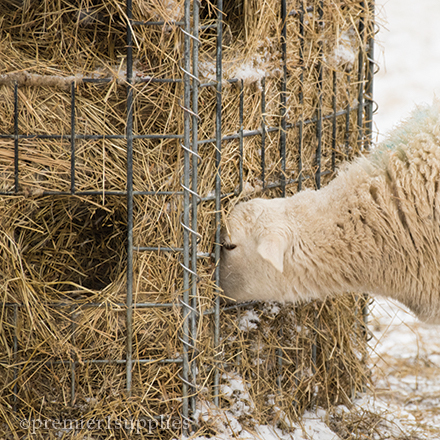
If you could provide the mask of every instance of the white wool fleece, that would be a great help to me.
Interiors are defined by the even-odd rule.
[[[254,300],[298,301],[319,298],[351,291],[363,292],[391,297],[408,306],[421,320],[440,324],[440,106],[436,101],[433,106],[417,109],[412,116],[389,135],[388,139],[367,157],[361,157],[345,167],[331,183],[321,190],[306,190],[286,199],[256,199],[237,205],[227,218],[220,264],[220,284],[226,296],[237,301]]]

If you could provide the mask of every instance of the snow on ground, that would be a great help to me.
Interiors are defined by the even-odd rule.
[[[370,359],[375,387],[375,395],[365,395],[358,404],[366,404],[372,410],[384,408],[400,428],[403,435],[412,435],[414,439],[440,439],[440,348],[439,327],[426,324],[419,321],[403,306],[398,303],[379,298],[375,300],[370,319],[370,329],[375,337],[371,340],[372,350]]]
[[[435,92],[440,98],[440,77],[439,73],[440,59],[440,41],[438,27],[438,20],[440,16],[440,0],[376,0],[376,11],[380,27],[375,52],[375,56],[380,68],[379,73],[375,76],[374,97],[379,106],[379,110],[375,118],[380,137],[394,126],[396,122],[409,113],[416,104],[432,102]]]
[[[215,430],[216,434],[212,437],[198,436],[193,440],[229,440],[233,439],[252,440],[308,440],[312,439],[327,440],[340,440],[340,437],[331,430],[324,421],[327,415],[325,411],[318,409],[315,413],[307,412],[304,416],[301,425],[295,425],[289,422],[286,416],[286,423],[289,427],[289,433],[277,427],[268,425],[256,425],[252,430],[248,428],[243,427],[238,420],[238,417],[251,413],[254,408],[250,407],[251,403],[251,399],[247,392],[245,383],[239,377],[230,374],[229,378],[224,375],[222,379],[229,379],[230,386],[223,385],[222,392],[226,394],[230,392],[238,391],[238,398],[232,407],[226,411],[217,409],[213,404],[206,402],[199,402],[195,418],[197,422],[208,422]]]

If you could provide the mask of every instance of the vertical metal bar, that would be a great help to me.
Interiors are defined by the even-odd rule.
[[[261,81],[261,85],[262,89],[261,94],[261,119],[262,117],[261,126],[262,133],[261,144],[261,172],[262,188],[265,189],[265,158],[266,124],[265,120],[266,104],[266,98],[265,94],[266,90],[266,79],[264,76]]]
[[[368,343],[369,339],[368,330],[369,306],[369,300],[370,302],[369,295],[367,294],[362,294],[362,311],[361,309],[363,326],[362,330],[364,342]],[[368,355],[368,354],[367,350],[365,352],[362,359],[363,363],[366,364]],[[362,389],[364,393],[366,389],[366,383],[364,383]]]
[[[14,181],[14,192],[17,194],[19,190],[19,155],[18,122],[18,85],[16,81],[14,84]]]
[[[317,117],[316,136],[317,135],[316,163],[315,183],[316,189],[321,189],[321,170],[322,148],[322,126],[323,122],[322,115],[323,89],[323,63],[322,59],[323,53],[323,42],[320,40],[318,43],[319,52],[318,65],[318,79],[317,86],[318,90]],[[323,12],[323,1],[321,0],[319,4],[318,14],[319,16],[318,24],[320,28],[324,25],[322,24]]]
[[[281,187],[281,196],[286,197],[286,136],[287,132],[286,123],[287,101],[287,50],[286,46],[287,42],[287,11],[286,0],[281,0],[281,20],[282,24],[281,35],[281,48],[283,71],[281,81],[281,91],[280,95],[281,115],[280,147],[281,165],[282,170],[280,179]],[[277,380],[278,392],[282,394],[283,361],[283,351],[281,347],[277,347],[276,351],[278,370]],[[283,335],[283,331],[282,327],[279,331],[279,339],[281,342]]]
[[[127,312],[126,316],[127,332],[126,355],[126,383],[128,396],[131,396],[132,391],[132,387],[133,333],[133,254],[133,106],[132,69],[133,65],[132,40],[132,30],[131,26],[132,14],[132,0],[127,0],[126,4],[127,22],[127,70],[126,74],[127,90],[127,124],[126,128],[127,150],[127,287],[126,302]]]
[[[14,392],[13,405],[13,410],[15,414],[17,412],[18,392],[18,382],[17,384],[18,376],[18,369],[17,365],[18,361],[18,338],[17,334],[18,324],[18,305],[14,303],[14,335],[13,339],[14,361],[14,368],[13,373],[14,381],[13,394]]]
[[[223,27],[223,0],[217,0],[217,31],[216,54],[216,120],[215,124],[216,130],[216,156],[215,205],[215,223],[216,227],[215,242],[215,277],[216,285],[219,286],[220,273],[219,271],[220,249],[221,207],[221,147],[222,125],[221,117],[222,109],[222,53]],[[215,355],[214,388],[214,405],[219,406],[219,387],[220,373],[218,365],[220,358],[220,303],[219,290],[217,287],[215,303],[214,324],[214,344],[216,353]]]
[[[244,82],[241,78],[240,84],[239,107],[239,126],[240,124],[239,133],[239,192],[241,193],[243,190],[243,136],[244,102]]]
[[[366,108],[366,127],[365,131],[366,143],[366,149],[369,150],[372,144],[373,128],[373,107],[374,103],[373,96],[373,90],[375,63],[374,55],[375,35],[375,0],[369,0],[368,40],[367,83],[365,92],[368,104]],[[368,328],[369,306],[369,298],[368,294],[364,294],[363,297],[362,316],[364,328],[365,340],[368,341]],[[367,353],[365,353],[363,361],[366,362]],[[364,383],[363,390],[365,393],[366,386]]]
[[[71,406],[75,405],[74,404],[75,398],[75,386],[76,378],[75,363],[75,359],[76,357],[74,352],[72,353],[71,370]],[[75,338],[76,324],[75,320],[76,314],[76,306],[72,306],[71,309],[71,340],[72,346],[75,346]]]
[[[311,369],[313,376],[317,373],[317,347],[318,327],[319,323],[318,318],[318,311],[315,303],[315,308],[313,312],[313,321],[312,336],[311,359],[312,363],[311,364]],[[315,384],[312,391],[311,403],[312,407],[316,406],[316,402],[319,391],[318,389],[319,385],[314,377]]]
[[[299,103],[301,108],[301,112],[299,124],[298,129],[298,177],[297,190],[300,191],[302,190],[302,155],[303,133],[303,113],[304,89],[303,85],[304,81],[304,46],[305,42],[304,23],[304,15],[305,11],[304,4],[303,0],[300,5],[299,27],[300,43],[299,49],[300,67],[301,70],[300,75],[300,81],[299,85],[300,89],[299,94]]]
[[[374,57],[375,41],[375,0],[369,0],[368,5],[369,12],[368,23],[368,41],[367,64],[367,82],[365,92],[367,104],[366,109],[365,135],[366,139],[366,149],[369,150],[372,143],[373,127],[373,108],[374,102],[373,97],[373,93],[375,61]],[[369,300],[368,295],[364,295],[364,303],[362,311],[364,325],[366,330],[368,323],[368,313],[369,315],[368,304]]]
[[[182,416],[184,420],[189,420],[189,353],[190,325],[189,321],[190,315],[189,301],[190,281],[190,239],[189,235],[190,227],[190,168],[191,160],[190,156],[191,144],[191,115],[190,111],[191,103],[191,86],[190,77],[191,61],[190,52],[191,48],[190,39],[190,0],[185,0],[184,9],[184,57],[183,64],[184,75],[183,79],[184,87],[184,146],[183,206],[183,284],[182,307],[183,318],[182,329],[183,356],[182,375],[182,392],[183,396],[182,409]]]
[[[237,360],[237,367],[240,367],[242,362],[242,352],[241,348],[238,349]],[[241,320],[241,309],[239,308],[237,308],[237,318],[236,322],[240,322]]]
[[[314,329],[313,333],[312,352],[312,373],[315,374],[317,370],[316,371],[317,357],[317,343],[316,338],[317,340],[317,333]],[[317,313],[315,309],[314,313],[315,317],[314,318],[314,328],[315,330],[317,326],[317,317],[316,319]]]
[[[302,157],[303,135],[303,124],[304,116],[303,112],[304,90],[304,54],[305,37],[304,22],[305,7],[304,6],[304,0],[300,1],[299,28],[299,63],[300,67],[299,96],[299,103],[301,110],[300,118],[298,126],[298,169],[297,190],[298,192],[302,190]],[[296,351],[295,381],[296,390],[298,389],[299,383],[298,370],[299,372],[299,358],[298,351]],[[299,403],[296,399],[294,403],[294,408],[297,409]],[[295,320],[298,317],[296,313]]]
[[[357,344],[358,343],[359,327],[359,320],[358,313],[360,308],[359,305],[360,297],[357,293],[354,297],[355,302],[354,307],[354,317],[355,319],[353,327],[354,332],[356,340]],[[351,390],[351,399],[354,399],[356,395],[356,388],[355,381],[350,378]]]
[[[367,101],[366,112],[365,132],[366,144],[365,148],[369,150],[372,144],[373,126],[373,107],[374,103],[373,98],[373,93],[375,61],[374,57],[375,35],[375,0],[369,0],[369,9],[368,32],[367,73],[367,82],[365,90],[366,100]]]
[[[333,108],[332,129],[332,150],[331,163],[332,171],[335,172],[336,168],[336,146],[337,124],[337,119],[336,115],[337,105],[337,74],[335,70],[333,72],[333,91],[332,104]]]
[[[301,350],[295,350],[295,365],[294,378],[295,390],[298,390],[300,381],[299,375],[300,355],[299,356],[300,351],[302,352],[302,350]],[[300,327],[302,326],[298,324],[298,316],[295,312],[295,317],[296,339],[296,347],[299,347],[299,333],[298,329],[302,328]],[[299,403],[298,399],[294,401],[294,409],[296,410],[298,409]]]
[[[345,148],[346,160],[348,160],[350,156],[350,118],[351,108],[350,103],[351,95],[350,91],[351,83],[351,77],[349,74],[347,77],[347,105],[345,115]]]
[[[278,387],[278,391],[281,395],[282,391],[282,387],[283,367],[283,352],[281,347],[278,347],[276,350],[277,363],[278,369],[278,373],[276,381]],[[281,328],[278,333],[279,339],[279,341],[282,341],[283,335],[283,329]]]
[[[287,25],[286,21],[287,17],[287,13],[286,0],[281,0],[281,19],[282,23],[281,36],[281,48],[283,68],[283,72],[281,80],[281,92],[280,96],[281,104],[281,121],[280,144],[281,168],[282,168],[281,179],[281,185],[282,197],[285,197],[286,191],[286,174],[285,176],[286,168],[286,123],[287,101],[287,57],[286,53],[287,49],[286,47],[287,37]]]
[[[75,107],[76,103],[75,88],[75,83],[74,80],[71,84],[71,177],[71,186],[70,191],[72,195],[75,194]]]
[[[357,139],[358,143],[358,147],[362,152],[363,146],[363,127],[364,95],[364,50],[363,46],[365,30],[365,16],[364,18],[365,10],[365,4],[362,0],[360,4],[361,11],[361,15],[359,21],[359,29],[360,44],[358,56],[358,103],[357,117],[358,137]]]
[[[315,185],[317,190],[321,188],[321,167],[322,145],[322,127],[323,123],[322,114],[323,92],[323,43],[321,39],[318,44],[319,46],[318,73],[318,81],[317,85],[318,89],[318,108],[316,133],[317,137],[316,164]],[[313,338],[311,358],[312,358],[312,371],[314,375],[318,369],[316,367],[317,363],[317,331],[313,329]],[[321,0],[319,4],[318,15],[319,16],[318,23],[321,33],[323,29],[323,0]],[[317,311],[315,309],[314,314],[314,328],[316,329],[318,325]],[[316,395],[316,390],[313,390],[312,405],[315,405]]]
[[[191,288],[191,343],[193,352],[191,358],[191,373],[193,385],[196,385],[197,375],[196,354],[197,332],[197,310],[198,305],[197,284],[197,254],[198,236],[197,232],[198,226],[197,218],[198,198],[198,97],[198,88],[199,84],[198,75],[199,51],[199,12],[200,4],[199,0],[193,0],[193,28],[192,73],[193,77],[192,82],[192,167],[192,193],[191,198],[192,202],[191,225],[192,231],[191,238],[191,267],[192,271]],[[193,415],[196,411],[196,391],[195,386],[191,390],[191,409]]]

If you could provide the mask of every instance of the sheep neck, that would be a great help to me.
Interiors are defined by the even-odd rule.
[[[430,182],[422,181],[427,195],[420,199],[408,197],[408,193],[415,184],[416,176],[409,176],[400,169],[402,162],[394,158],[382,172],[367,173],[361,163],[352,165],[348,170],[343,172],[326,187],[318,191],[307,191],[292,198],[297,226],[297,241],[293,249],[291,263],[295,269],[291,278],[292,289],[305,297],[308,292],[321,299],[328,295],[340,294],[350,291],[362,292],[394,298],[407,306],[423,319],[431,321],[440,308],[438,293],[440,261],[438,257],[440,249],[438,220],[440,216],[436,208],[440,206],[438,192],[430,189]],[[404,178],[413,180],[408,183]]]

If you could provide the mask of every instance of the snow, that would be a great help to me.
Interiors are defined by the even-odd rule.
[[[235,396],[234,402],[228,410],[219,410],[211,402],[201,401],[197,402],[197,410],[194,418],[198,423],[205,422],[215,429],[216,435],[208,438],[212,440],[228,440],[232,439],[255,440],[307,440],[315,438],[321,440],[341,440],[324,422],[326,415],[325,411],[319,409],[316,413],[310,412],[305,413],[301,426],[293,424],[282,410],[275,407],[279,419],[283,421],[284,426],[289,427],[288,432],[278,427],[266,425],[256,425],[251,429],[242,426],[238,419],[246,415],[250,416],[255,409],[245,383],[236,373],[228,373],[221,376],[224,383],[221,387],[221,392],[227,397]],[[193,440],[208,440],[205,436],[192,437]]]
[[[440,76],[438,72],[440,61],[440,40],[438,36],[438,18],[440,14],[440,2],[436,0],[420,0],[416,3],[412,0],[376,0],[376,10],[380,27],[375,52],[375,57],[381,70],[375,77],[374,90],[374,97],[379,106],[379,110],[375,120],[379,133],[379,139],[394,126],[396,122],[406,116],[416,104],[431,103],[435,94],[440,95]]]
[[[258,67],[259,63],[251,62],[247,62],[240,65],[235,70],[232,76],[240,80],[242,80],[245,86],[255,83],[260,84],[261,79],[265,77],[266,73],[265,69]]]
[[[282,57],[279,50],[269,37],[259,42],[253,53],[249,54],[238,53],[229,60],[223,60],[222,69],[223,80],[235,79],[242,80],[245,87],[254,85],[260,90],[262,90],[262,80],[266,77],[277,77],[281,75],[282,71]],[[201,77],[211,81],[216,81],[216,63],[214,59],[202,59],[199,63],[199,73]]]
[[[212,437],[199,436],[195,440],[228,440],[232,439],[253,440],[308,440],[312,439],[327,440],[340,440],[340,438],[327,427],[320,417],[315,414],[305,415],[303,423],[303,427],[296,426],[294,432],[290,433],[286,433],[279,428],[267,425],[257,425],[253,431],[243,429],[239,423],[228,415],[226,416],[222,413],[223,417],[227,417],[227,421],[230,425],[227,430],[223,431]]]
[[[275,302],[267,302],[264,304],[264,308],[263,310],[265,315],[267,316],[271,316],[273,317],[279,314],[281,310],[280,304]]]
[[[343,31],[340,35],[336,46],[328,59],[323,60],[328,63],[331,67],[336,68],[345,67],[349,71],[352,69],[357,57],[357,48],[358,44],[355,30],[352,27],[347,30]]]
[[[364,396],[364,402],[371,406],[383,407],[400,426],[404,432],[412,432],[421,439],[440,439],[440,341],[438,337],[439,327],[420,322],[400,304],[380,298],[375,300],[370,326],[375,342],[370,358],[373,368],[376,396]]]
[[[247,331],[255,330],[258,328],[259,318],[258,314],[255,311],[251,310],[246,310],[240,318],[239,324],[238,328],[242,331]]]
[[[207,80],[214,81],[216,80],[216,65],[215,61],[201,61],[199,64],[199,74],[203,77],[207,79]]]
[[[263,63],[263,59],[257,56],[250,60],[245,61],[237,60],[233,63],[224,63],[223,68],[223,78],[228,79],[235,78],[233,79],[243,80],[244,87],[255,83],[260,90],[261,88],[261,80],[267,75],[267,71],[264,68]],[[216,81],[216,66],[215,61],[203,61],[199,63],[199,71],[200,75],[210,81]]]

